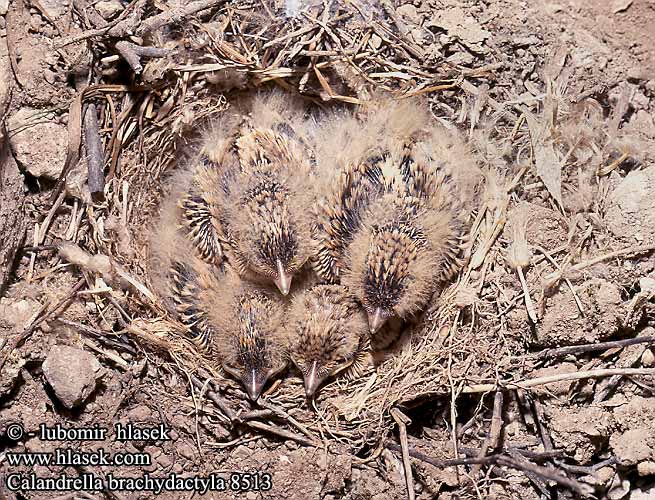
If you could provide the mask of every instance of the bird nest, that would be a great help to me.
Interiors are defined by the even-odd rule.
[[[408,408],[432,397],[454,400],[461,394],[491,391],[523,351],[524,339],[506,337],[499,333],[497,308],[492,299],[476,298],[485,285],[487,265],[499,256],[496,240],[503,222],[511,185],[489,176],[483,201],[472,224],[473,257],[452,285],[435,297],[424,317],[407,330],[391,351],[378,356],[375,369],[354,380],[337,379],[323,388],[315,401],[307,402],[300,378],[288,378],[268,389],[258,410],[251,410],[239,385],[222,375],[211,359],[203,358],[180,333],[181,329],[158,303],[147,276],[148,244],[142,236],[153,225],[166,185],[166,178],[193,143],[203,123],[224,111],[245,92],[272,83],[320,106],[355,105],[363,102],[381,90],[401,98],[438,91],[450,92],[442,98],[456,103],[462,89],[475,93],[475,88],[465,78],[484,77],[490,68],[458,69],[427,54],[407,37],[401,19],[383,2],[363,11],[354,3],[318,4],[289,19],[265,1],[263,11],[246,2],[197,1],[148,17],[138,1],[123,21],[135,16],[145,19],[136,25],[135,34],[162,50],[157,51],[127,43],[115,46],[141,80],[139,85],[116,85],[102,81],[87,88],[72,105],[70,116],[71,146],[66,166],[75,166],[82,133],[93,134],[93,125],[83,119],[83,105],[93,103],[99,106],[100,128],[112,130],[102,152],[87,151],[91,165],[95,153],[108,159],[110,166],[106,185],[95,192],[89,178],[90,193],[100,194],[89,215],[92,228],[78,242],[83,249],[111,257],[111,270],[92,269],[112,276],[126,286],[133,298],[124,316],[133,320],[125,327],[133,340],[146,349],[166,352],[193,383],[192,387],[215,402],[227,418],[260,432],[271,432],[300,442],[318,444],[327,439],[347,443],[354,452],[379,444],[397,420],[392,408]],[[512,116],[497,128],[509,136],[514,125]],[[482,151],[481,164],[491,168]],[[120,22],[113,27],[120,36]]]

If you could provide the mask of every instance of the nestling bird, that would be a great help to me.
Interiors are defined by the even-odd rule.
[[[283,370],[287,364],[282,321],[284,305],[278,294],[271,288],[262,286],[258,287],[241,279],[229,266],[219,267],[208,263],[195,256],[189,242],[170,222],[170,218],[163,217],[163,222],[154,240],[152,269],[156,284],[167,306],[185,326],[191,339],[211,357],[215,357],[225,371],[242,383],[251,399],[256,401],[267,381]]]
[[[344,286],[322,284],[299,292],[293,298],[287,321],[287,338],[289,355],[292,361],[302,374],[307,396],[312,397],[320,385],[329,377],[347,370],[357,372],[364,364],[368,355],[368,332],[366,316],[360,306]]]
[[[253,401],[257,399],[267,382],[285,369],[287,365],[286,347],[282,321],[284,309],[284,305],[274,291],[245,282],[235,274],[230,273],[219,284],[219,289],[211,289],[202,302],[208,307],[207,317],[209,324],[215,333],[212,337],[211,346],[213,351],[219,358],[225,371],[240,381]]]
[[[301,269],[311,254],[311,238],[310,225],[312,197],[312,156],[307,139],[307,124],[298,106],[279,93],[261,94],[252,101],[249,117],[238,114],[228,116],[217,122],[206,135],[198,160],[193,165],[189,188],[180,202],[187,231],[201,255],[210,262],[220,262],[225,254],[231,266],[242,276],[250,280],[264,283],[273,282],[284,296],[289,293],[293,276]]]
[[[336,115],[320,132],[316,139],[318,166],[326,195],[317,203],[318,221],[315,232],[315,270],[325,282],[346,285],[366,310],[370,330],[373,335],[391,318],[410,319],[421,311],[441,284],[453,276],[461,265],[468,213],[467,208],[474,194],[479,175],[473,156],[457,136],[435,125],[421,101],[385,101],[369,105],[360,119],[354,114]]]

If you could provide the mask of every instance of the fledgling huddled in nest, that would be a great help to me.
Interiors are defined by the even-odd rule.
[[[151,265],[153,281],[168,308],[186,328],[186,332],[209,358],[216,358],[217,362],[225,371],[242,383],[251,399],[256,401],[267,381],[286,368],[287,360],[284,332],[282,322],[284,302],[272,287],[258,286],[243,280],[227,265],[217,266],[208,263],[195,256],[191,245],[172,222],[172,217],[163,216],[160,227],[153,240],[153,258]]]
[[[300,291],[294,296],[287,318],[287,337],[289,356],[302,375],[307,396],[312,397],[320,385],[329,377],[345,371],[354,375],[365,366],[368,355],[368,331],[366,315],[347,288],[341,285],[316,285],[310,288]]]
[[[184,223],[189,236],[204,259],[217,264],[225,257],[239,275],[255,282],[275,284],[283,295],[288,294],[294,276],[309,258],[311,251],[310,221],[312,198],[312,184],[310,180],[313,156],[306,140],[308,127],[301,110],[293,101],[277,93],[265,93],[253,99],[248,117],[242,113],[232,114],[215,123],[205,137],[198,160],[192,165],[189,187],[180,202]]]
[[[366,310],[370,332],[374,335],[391,318],[411,319],[422,311],[435,291],[461,267],[468,215],[465,208],[474,193],[479,177],[478,169],[472,156],[458,137],[434,123],[425,104],[418,101],[381,101],[356,114],[337,114],[319,131],[316,139],[317,161],[325,195],[318,202],[314,268],[324,282],[345,284]]]

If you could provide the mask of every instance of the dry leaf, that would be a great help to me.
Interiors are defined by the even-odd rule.
[[[532,113],[526,108],[522,108],[524,114],[526,118],[530,132],[532,146],[537,173],[551,195],[556,201],[559,207],[563,207],[562,200],[561,177],[561,161],[555,149],[552,137],[550,135],[549,128],[547,123],[542,123],[539,118]]]

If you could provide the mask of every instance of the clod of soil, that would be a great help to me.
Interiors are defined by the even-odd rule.
[[[100,375],[101,365],[95,356],[83,350],[68,346],[55,346],[48,355],[42,366],[45,377],[52,388],[58,400],[65,406],[70,409],[80,405],[95,391],[97,379]]]
[[[550,428],[555,446],[567,450],[575,459],[577,463],[584,464],[589,463],[606,443],[607,437],[615,426],[615,422],[611,412],[602,408],[591,407],[575,408],[554,408],[547,410],[550,421]]]
[[[606,217],[607,226],[614,235],[630,243],[649,243],[655,239],[655,168],[651,167],[641,171],[632,171],[623,179],[610,196],[610,204]]]
[[[542,320],[537,327],[537,340],[540,345],[551,346],[557,346],[596,342],[606,338],[616,332],[625,316],[625,308],[623,307],[619,287],[615,284],[602,279],[594,278],[574,288],[582,306],[581,312],[569,287],[562,286],[556,294],[547,301],[548,305]]]
[[[636,397],[624,405],[618,406],[614,411],[614,415],[621,430],[613,434],[610,439],[610,444],[613,449],[620,464],[624,466],[638,465],[637,469],[640,475],[649,475],[655,473],[655,429],[652,424],[655,419],[655,400],[648,398]]]
[[[529,223],[526,228],[526,237],[528,244],[541,247],[548,251],[552,250],[565,243],[567,239],[567,227],[566,222],[562,216],[553,210],[528,202],[523,202],[511,209],[508,215],[508,220],[505,227],[504,234],[513,235],[514,226],[522,220],[527,219]]]
[[[32,175],[36,177],[44,177],[57,180],[64,165],[68,141],[68,133],[65,125],[60,124],[53,120],[53,116],[43,116],[38,110],[30,108],[24,108],[17,111],[9,121],[8,126],[11,131],[10,142],[12,150],[19,165]],[[47,137],[47,141],[42,140]]]

